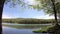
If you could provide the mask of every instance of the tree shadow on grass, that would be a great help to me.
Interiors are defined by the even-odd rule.
[[[47,29],[47,32],[51,34],[60,34],[60,25],[55,26],[57,25],[54,26]]]

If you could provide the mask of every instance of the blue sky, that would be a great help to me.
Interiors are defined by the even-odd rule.
[[[16,7],[13,7],[11,8],[9,7],[9,4],[5,4],[3,9],[3,15],[2,15],[2,18],[36,18],[36,19],[52,19],[52,18],[55,18],[53,16],[45,15],[45,13],[43,12],[43,10],[40,11],[38,11],[34,9],[29,9],[26,7],[25,9],[22,9],[18,4]],[[30,2],[31,5],[34,2],[30,0],[29,2]],[[30,1],[31,1],[31,2]]]

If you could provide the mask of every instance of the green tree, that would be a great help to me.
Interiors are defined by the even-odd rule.
[[[40,10],[44,10],[45,13],[50,15],[54,15],[55,19],[56,25],[58,25],[57,18],[57,17],[60,13],[60,4],[59,0],[35,0],[35,3],[37,4],[33,5],[32,5],[34,9]]]

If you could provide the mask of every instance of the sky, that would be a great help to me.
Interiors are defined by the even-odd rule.
[[[43,10],[38,11],[34,9],[28,9],[27,7],[23,9],[18,5],[15,6],[17,7],[12,7],[12,8],[8,5],[10,4],[5,4],[3,9],[3,13],[2,18],[10,18],[8,19],[13,18],[29,18],[42,19],[54,19],[54,16],[50,16],[45,14]],[[33,2],[35,1],[31,0],[27,0],[26,1],[30,3],[28,4],[35,4]]]

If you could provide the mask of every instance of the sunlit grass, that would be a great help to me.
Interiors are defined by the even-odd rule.
[[[42,33],[40,32],[45,33],[46,33],[48,28],[53,27],[52,25],[50,26],[46,26],[41,28],[41,31],[40,29],[36,30],[35,30],[32,32],[38,33]]]

